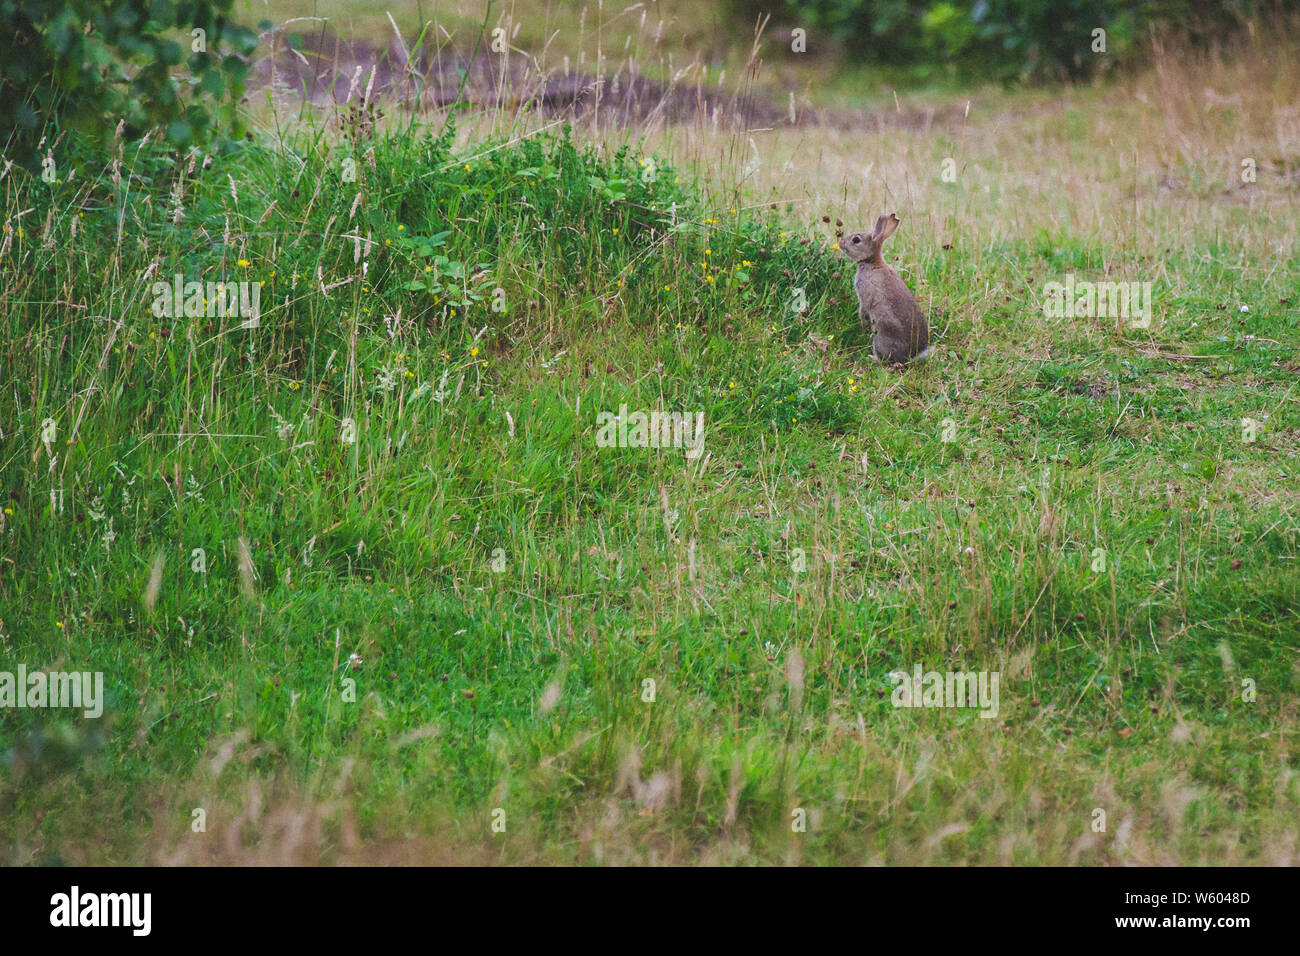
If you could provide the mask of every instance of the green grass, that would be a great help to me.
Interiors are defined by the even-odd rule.
[[[916,233],[895,239],[941,344],[931,363],[900,373],[868,361],[845,262],[829,252],[835,229],[815,216],[743,201],[634,150],[597,149],[559,133],[469,144],[417,128],[331,137],[308,125],[203,167],[133,146],[120,151],[122,174],[78,156],[76,177],[51,186],[13,171],[6,180],[0,413],[0,661],[104,673],[110,701],[100,721],[56,711],[0,710],[0,841],[6,863],[423,860],[534,862],[1247,863],[1295,861],[1298,610],[1295,456],[1300,428],[1295,246],[1245,283],[1231,234],[1194,232],[1158,263],[1139,250],[1124,257],[1125,275],[1157,280],[1157,331],[1117,330],[1112,319],[1047,319],[1035,290],[1072,272],[1100,279],[1116,248],[1093,232],[971,237],[952,250]],[[187,279],[263,281],[259,328],[226,317],[154,318],[150,285],[181,271]],[[890,670],[998,670],[1001,713],[893,708]],[[705,453],[596,446],[596,414],[620,408],[705,412]],[[347,152],[360,158],[356,184],[339,175]],[[1262,423],[1255,442],[1243,441],[1242,418]],[[206,810],[207,833],[191,831],[193,809]]]

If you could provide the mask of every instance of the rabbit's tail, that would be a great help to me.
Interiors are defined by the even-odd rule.
[[[932,355],[932,347],[928,346],[915,356],[912,360],[915,363],[925,363]]]

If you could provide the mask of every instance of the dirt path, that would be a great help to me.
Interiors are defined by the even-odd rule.
[[[668,85],[624,70],[602,78],[585,73],[542,73],[522,57],[503,58],[487,51],[468,56],[450,49],[411,56],[396,37],[386,47],[367,40],[346,40],[321,27],[304,32],[275,31],[264,40],[269,50],[253,61],[248,89],[272,87],[278,97],[302,99],[318,105],[347,103],[368,96],[371,101],[417,104],[419,109],[442,109],[460,101],[482,109],[539,110],[545,117],[586,117],[616,125],[661,120],[674,123],[703,120],[730,128],[794,127],[826,125],[848,130],[874,131],[884,128],[957,128],[963,112],[955,107],[868,112],[839,109],[802,109],[792,123],[789,112],[761,90],[740,95],[696,85]]]

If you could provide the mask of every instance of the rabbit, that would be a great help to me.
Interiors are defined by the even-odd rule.
[[[859,317],[864,331],[874,331],[873,349],[874,357],[892,364],[914,361],[922,362],[930,357],[929,330],[927,319],[912,293],[896,273],[883,259],[881,250],[884,240],[894,233],[900,221],[895,214],[879,217],[872,233],[854,232],[840,240],[840,247],[857,265],[854,287],[859,301]]]

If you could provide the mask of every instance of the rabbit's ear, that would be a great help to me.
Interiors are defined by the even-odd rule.
[[[886,227],[888,217],[881,215],[876,222],[872,234],[872,240],[879,241],[884,238],[884,231]]]
[[[882,241],[892,235],[898,227],[900,222],[896,215],[891,213],[888,217],[881,216],[877,223],[876,232],[879,240]]]

